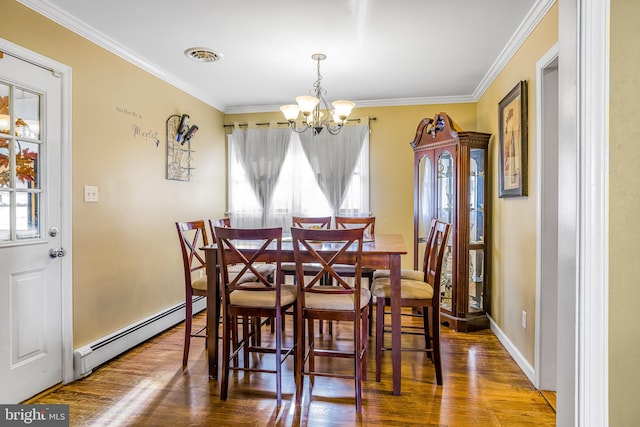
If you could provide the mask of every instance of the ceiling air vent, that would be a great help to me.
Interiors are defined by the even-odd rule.
[[[212,50],[207,48],[197,47],[185,50],[185,55],[189,58],[195,61],[200,62],[214,62],[218,61],[222,59],[223,55]]]

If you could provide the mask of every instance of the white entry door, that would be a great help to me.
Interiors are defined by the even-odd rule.
[[[62,381],[63,352],[62,347],[62,301],[61,232],[61,160],[61,81],[50,71],[5,54],[0,59],[0,388],[0,403],[18,403]]]

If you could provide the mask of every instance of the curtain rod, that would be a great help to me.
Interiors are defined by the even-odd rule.
[[[264,122],[260,123],[255,123],[256,126],[268,126],[271,124],[268,122]],[[358,122],[358,123],[362,120],[359,118],[355,119],[348,119],[347,122]],[[223,127],[226,128],[231,128],[235,126],[234,124],[224,124]],[[241,127],[247,127],[249,123],[239,123],[238,126]],[[378,119],[376,117],[372,117],[368,118],[368,122],[375,121]],[[290,123],[286,122],[277,122],[277,125],[287,125]]]
[[[2,59],[3,55],[4,54],[38,67],[50,72],[56,77],[61,77],[62,73],[50,67],[40,64],[29,59],[27,59],[14,53],[4,51],[0,51],[0,59]]]

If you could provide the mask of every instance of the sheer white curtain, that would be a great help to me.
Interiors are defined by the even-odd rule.
[[[234,225],[240,227],[260,227],[264,217],[266,226],[282,226],[285,230],[291,227],[291,216],[330,216],[335,212],[318,183],[316,175],[308,160],[300,140],[301,135],[284,128],[288,133],[289,143],[280,168],[279,177],[271,193],[270,203],[265,210],[261,201],[254,189],[256,186],[251,182],[253,173],[246,173],[243,159],[234,135],[229,136],[228,178],[229,182],[228,196],[229,214]],[[369,211],[369,144],[368,131],[361,132],[362,138],[360,151],[352,162],[351,176],[343,195],[339,213],[345,215],[367,215]],[[326,151],[330,149],[337,150],[336,157],[342,157],[343,146],[338,144],[327,146],[321,140],[317,140],[318,149]],[[327,173],[334,174],[334,170],[330,167]]]
[[[236,211],[235,224],[239,226],[246,226],[245,221],[254,226],[266,226],[270,221],[269,216],[271,203],[275,186],[276,186],[290,141],[290,129],[285,128],[281,129],[249,129],[245,130],[235,129],[230,137],[230,155],[234,162],[242,166],[246,180],[253,192],[253,199],[258,201],[258,207],[244,212]],[[256,224],[258,215],[260,216],[259,224]],[[249,196],[245,192],[242,196]]]
[[[292,216],[331,216],[332,210],[323,193],[316,181],[315,177],[300,143],[299,134],[292,132],[291,141],[285,162],[281,171],[281,175],[274,194],[274,199],[272,203],[274,226],[281,226],[285,229],[290,228]]]
[[[338,135],[332,135],[326,130],[318,135],[308,132],[300,134],[300,141],[318,183],[333,210],[333,215],[338,215],[352,179],[354,170],[362,149],[365,137],[368,133],[369,126],[345,126]]]

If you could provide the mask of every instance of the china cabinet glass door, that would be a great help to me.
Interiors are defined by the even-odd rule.
[[[423,256],[426,249],[426,241],[430,231],[431,221],[434,216],[434,208],[435,206],[433,181],[434,177],[434,169],[432,160],[429,156],[425,155],[420,158],[418,166],[418,209],[417,240],[417,245],[415,269],[422,269]]]
[[[467,312],[473,312],[482,311],[484,306],[483,300],[485,291],[484,286],[485,281],[484,276],[484,248],[485,232],[484,228],[485,220],[484,215],[485,173],[484,169],[485,159],[485,150],[479,149],[470,149],[469,197],[470,212],[469,219],[469,274],[468,305]]]
[[[450,151],[444,151],[438,155],[437,162],[437,219],[453,225],[454,219],[455,203],[454,182],[455,184],[454,157]],[[453,271],[453,258],[452,245],[453,233],[451,233],[444,256],[441,278],[440,290],[441,294],[441,307],[450,311],[453,309],[453,295],[452,291]]]

